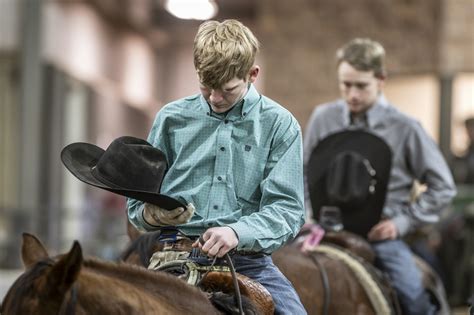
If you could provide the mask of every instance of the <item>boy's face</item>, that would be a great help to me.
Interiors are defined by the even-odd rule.
[[[375,77],[373,71],[359,71],[345,61],[342,61],[338,68],[338,74],[339,86],[342,96],[348,104],[350,112],[354,114],[359,114],[368,110],[375,102],[382,89],[384,80],[379,78]]]
[[[202,94],[214,112],[219,113],[223,113],[229,110],[244,97],[247,92],[249,83],[253,83],[255,81],[258,74],[259,70],[258,66],[254,66],[250,71],[247,79],[240,79],[236,77],[227,82],[217,89],[212,89],[207,87],[201,83],[200,88]]]

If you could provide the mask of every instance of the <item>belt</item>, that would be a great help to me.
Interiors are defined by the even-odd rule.
[[[235,251],[230,253],[231,256],[243,256],[247,257],[258,258],[263,257],[269,255],[267,254],[262,252],[246,251]]]
[[[175,228],[166,229],[161,229],[160,241],[163,245],[163,250],[166,251],[172,250],[173,251],[192,251],[192,245],[198,237],[196,236],[189,236],[185,235],[179,231]],[[235,255],[251,257],[262,257],[268,255],[262,252],[233,250],[228,254]]]
[[[190,238],[183,238],[178,240],[170,241],[163,241],[163,250],[166,251],[189,251],[193,250],[191,245],[195,241]],[[244,251],[234,250],[229,253],[232,257],[234,255],[243,256],[256,258],[265,256],[268,255],[262,252],[248,251]]]

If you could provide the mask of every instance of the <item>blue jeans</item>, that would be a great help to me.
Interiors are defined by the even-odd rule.
[[[388,240],[384,241],[371,243],[376,255],[375,265],[384,272],[387,273],[396,292],[402,309],[403,314],[412,315],[428,315],[435,314],[436,308],[431,302],[426,292],[422,283],[422,276],[413,258],[412,253],[407,245],[402,240]]]
[[[298,315],[302,315],[307,314],[295,290],[290,282],[273,263],[271,257],[267,255],[255,255],[243,256],[238,254],[233,256],[233,261],[236,271],[262,284],[269,292],[273,299],[275,307],[275,314],[281,315],[285,314]]]

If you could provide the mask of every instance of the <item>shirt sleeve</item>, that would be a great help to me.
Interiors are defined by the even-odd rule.
[[[302,139],[300,128],[294,118],[290,125],[279,133],[279,139],[275,139],[268,158],[265,169],[265,176],[260,185],[262,196],[259,210],[248,216],[244,216],[238,221],[229,225],[236,233],[239,238],[238,250],[251,251],[259,251],[270,253],[280,247],[291,238],[296,236],[304,222],[304,211]]]
[[[415,123],[413,131],[409,133],[406,144],[406,158],[411,171],[416,179],[422,184],[426,184],[426,190],[419,195],[417,199],[413,202],[397,216],[393,218],[401,236],[409,231],[425,223],[433,223],[438,221],[440,213],[449,205],[452,199],[456,194],[456,190],[453,178],[450,170],[437,145],[427,134],[419,123]]]
[[[304,136],[304,144],[303,148],[304,160],[304,203],[305,207],[306,217],[309,221],[314,221],[312,208],[306,174],[307,174],[307,165],[312,152],[319,142],[318,138],[317,123],[317,109],[314,109],[310,118],[307,125]]]

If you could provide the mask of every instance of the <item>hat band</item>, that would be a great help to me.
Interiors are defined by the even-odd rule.
[[[374,194],[375,192],[375,187],[377,183],[376,175],[377,173],[375,169],[373,168],[368,159],[363,159],[363,164],[364,164],[366,168],[368,173],[371,177],[369,185],[368,190],[370,194]]]

